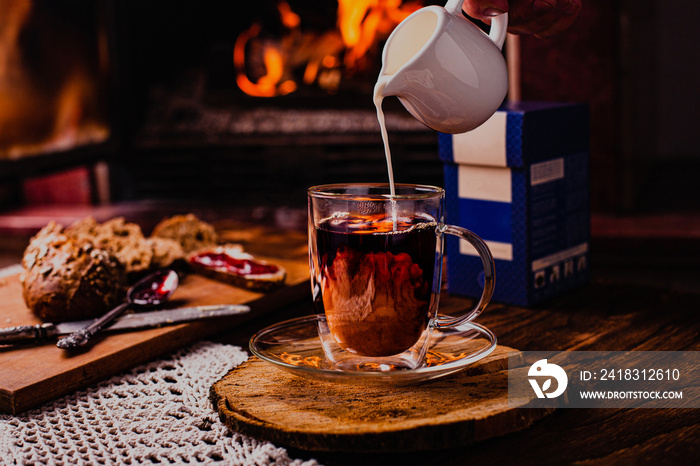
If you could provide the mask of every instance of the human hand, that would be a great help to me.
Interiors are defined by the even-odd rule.
[[[464,0],[463,9],[470,17],[490,23],[492,17],[505,12],[509,13],[508,24],[509,22],[508,32],[516,34],[532,34],[538,37],[547,38],[557,35],[570,27],[577,17],[581,9],[582,0]]]

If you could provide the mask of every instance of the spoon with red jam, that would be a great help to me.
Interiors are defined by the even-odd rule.
[[[57,347],[64,349],[72,349],[85,345],[93,335],[109,324],[131,306],[144,307],[152,307],[157,306],[168,300],[179,285],[179,277],[173,269],[164,269],[155,272],[140,280],[128,290],[125,302],[95,320],[86,327],[58,340]]]

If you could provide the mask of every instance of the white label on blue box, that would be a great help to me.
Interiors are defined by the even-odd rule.
[[[531,186],[542,184],[564,178],[565,175],[564,158],[558,158],[556,159],[550,160],[543,162],[532,164],[530,170]]]
[[[588,243],[583,243],[573,247],[536,260],[532,262],[532,271],[535,272],[555,265],[565,261],[569,261],[578,257],[583,257],[588,250]],[[565,272],[567,271],[565,267]]]
[[[482,238],[490,249],[494,258],[509,261],[513,260],[512,230],[510,222],[512,203],[512,173],[510,168],[464,165],[458,165],[458,193],[460,209],[460,217],[464,225]],[[460,253],[467,255],[478,255],[475,249],[465,242],[460,242]]]
[[[489,201],[503,202],[512,203],[512,189],[511,172],[510,168],[492,167],[464,165],[458,165],[458,197],[464,199],[477,199]]]
[[[494,241],[484,240],[484,242],[488,247],[494,259],[513,261],[513,244]],[[479,254],[474,247],[465,241],[460,241],[459,243],[460,253],[466,255],[479,257]]]
[[[502,167],[507,166],[506,136],[508,112],[496,112],[492,117],[474,130],[464,133],[452,135],[453,162],[457,164],[467,164],[497,166]]]

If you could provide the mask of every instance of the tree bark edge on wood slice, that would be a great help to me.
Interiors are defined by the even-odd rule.
[[[392,452],[418,451],[459,447],[523,429],[555,410],[551,409],[508,406],[508,356],[522,358],[520,351],[499,345],[492,355],[456,374],[413,385],[367,386],[327,382],[300,377],[254,357],[234,369],[211,387],[210,399],[224,424],[237,432],[283,446],[313,451]]]

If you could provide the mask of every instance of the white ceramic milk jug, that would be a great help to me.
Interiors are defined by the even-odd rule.
[[[462,15],[462,0],[448,0],[445,7],[431,6],[419,9],[401,22],[390,35],[384,47],[382,59],[383,64],[375,89],[375,101],[386,96],[396,96],[413,116],[430,128],[447,133],[462,133],[476,128],[493,115],[505,98],[508,88],[507,66],[501,50],[507,33],[507,13],[494,18],[488,35]]]

